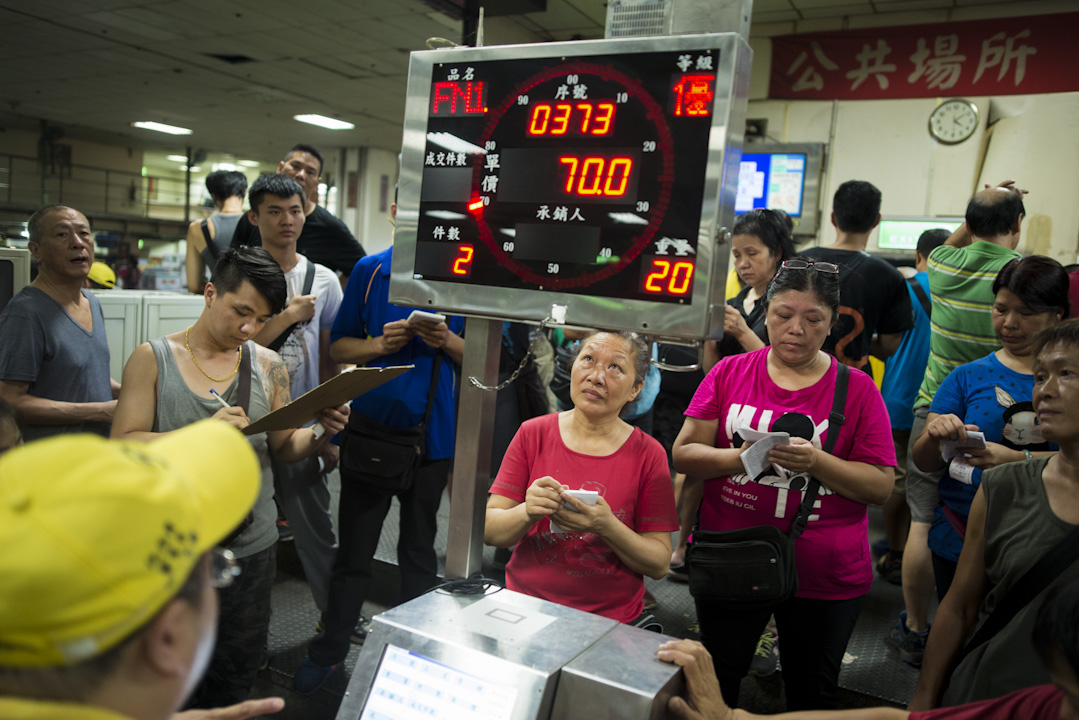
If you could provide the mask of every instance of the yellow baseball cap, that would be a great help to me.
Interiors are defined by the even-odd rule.
[[[0,456],[0,667],[43,667],[74,664],[102,654],[148,622],[179,590],[200,558],[235,528],[252,508],[260,488],[260,466],[249,443],[239,431],[218,420],[204,420],[149,443],[114,441],[91,435],[66,435],[31,443]]]
[[[91,281],[106,288],[113,288],[116,283],[116,275],[114,270],[108,265],[101,261],[96,261],[92,263],[88,276]]]

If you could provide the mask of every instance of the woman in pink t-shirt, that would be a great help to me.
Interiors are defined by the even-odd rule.
[[[506,568],[507,588],[624,622],[647,626],[651,615],[643,612],[643,574],[658,579],[667,574],[671,550],[671,532],[679,529],[665,451],[657,441],[619,418],[619,413],[641,390],[650,357],[649,347],[633,333],[598,332],[584,339],[572,366],[570,388],[574,409],[525,421],[515,435],[502,462],[487,505],[484,541],[496,547],[517,546]],[[594,506],[566,493],[567,489],[599,492]]]
[[[837,707],[838,673],[844,650],[873,578],[867,536],[867,503],[882,504],[892,491],[895,457],[886,407],[871,377],[857,370],[850,373],[842,426],[831,454],[823,452],[834,396],[838,361],[820,350],[838,317],[839,297],[838,267],[796,258],[784,262],[768,288],[766,318],[770,347],[721,360],[704,379],[686,412],[686,421],[673,449],[677,470],[706,478],[699,523],[704,530],[728,530],[771,524],[788,533],[811,475],[822,484],[805,532],[795,541],[799,588],[798,596],[776,607],[734,614],[711,603],[696,601],[702,640],[713,655],[726,701],[736,707],[740,680],[746,674],[761,631],[774,611],[781,641],[788,710]],[[737,432],[743,426],[759,431],[787,431],[792,443],[776,446],[768,454],[775,471],[752,479],[745,474],[741,456],[746,447]]]

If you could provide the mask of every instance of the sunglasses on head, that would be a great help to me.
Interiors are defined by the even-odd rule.
[[[807,261],[798,259],[784,260],[781,265],[781,270],[787,269],[792,270],[803,270],[814,269],[820,272],[835,274],[839,274],[839,267],[833,263],[818,261]]]

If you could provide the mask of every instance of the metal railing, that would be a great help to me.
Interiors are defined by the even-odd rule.
[[[187,212],[185,182],[183,178],[148,176],[135,172],[75,164],[55,168],[43,164],[36,158],[11,154],[0,154],[0,201],[8,208],[34,208],[51,203],[60,203],[72,206],[87,214],[121,215],[168,220],[182,220],[186,217],[198,217],[197,206]],[[202,198],[199,192],[193,198]]]

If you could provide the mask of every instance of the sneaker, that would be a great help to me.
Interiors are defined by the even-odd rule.
[[[289,542],[294,540],[294,535],[292,530],[290,527],[287,519],[283,517],[278,517],[277,521],[278,539],[281,542]]]
[[[879,558],[876,564],[877,573],[884,579],[891,584],[898,585],[902,585],[902,555],[889,550]]]
[[[644,592],[644,603],[643,610],[648,611],[655,610],[658,606],[658,602],[653,594],[646,588]]]
[[[361,615],[350,635],[350,643],[358,645],[362,645],[371,629],[371,621],[366,617]],[[316,632],[321,634],[326,629],[321,619],[316,622]]]
[[[350,643],[357,645],[362,645],[365,641],[371,629],[371,621],[367,618],[361,615],[350,635]]]
[[[898,649],[901,660],[915,667],[920,667],[922,662],[929,633],[929,629],[921,632],[910,631],[906,624],[907,614],[905,610],[899,614],[899,618],[889,633],[888,640]]]
[[[774,630],[765,629],[758,641],[749,669],[749,674],[758,677],[765,677],[773,674],[777,670],[779,657],[778,636]]]
[[[294,674],[293,683],[293,688],[298,694],[308,695],[320,688],[337,667],[337,665],[321,666],[314,663],[309,658],[305,658]]]

